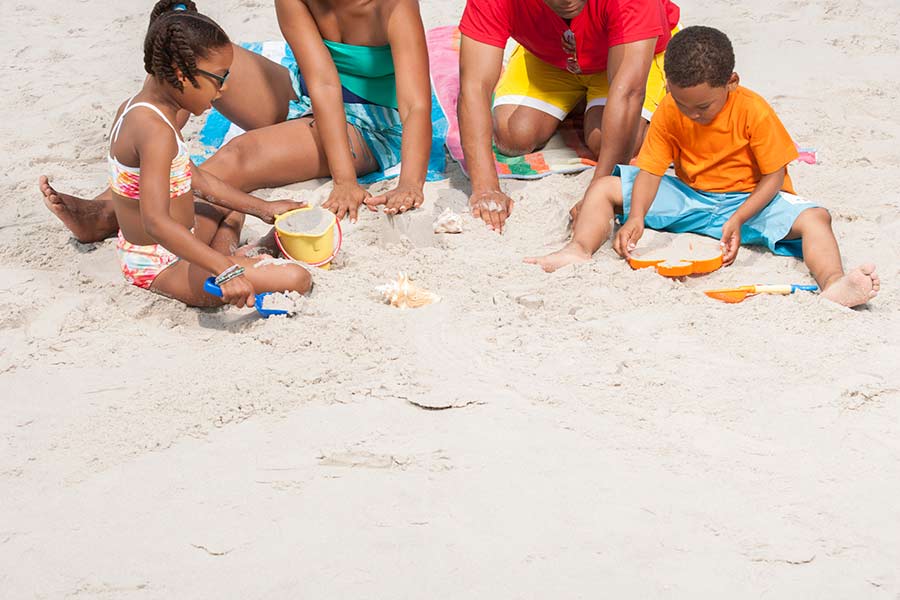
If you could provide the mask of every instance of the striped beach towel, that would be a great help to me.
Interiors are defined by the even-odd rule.
[[[214,108],[209,114],[199,136],[200,150],[191,157],[198,166],[230,140],[244,133],[242,129],[231,122]],[[444,146],[449,125],[440,104],[433,92],[432,97],[432,142],[426,180],[431,181],[445,179],[446,162]],[[288,44],[283,41],[241,43],[241,46],[287,68],[293,72],[296,68],[296,62]],[[374,172],[360,178],[360,183],[366,184],[396,177],[400,174],[399,149],[389,147],[379,139],[365,139],[382,158],[388,157],[388,153],[395,153],[394,159],[397,164],[387,169]],[[346,104],[348,121],[354,124],[354,119],[365,119],[371,122],[381,119],[386,123],[390,123],[393,116],[377,112],[394,110],[372,105]],[[297,103],[292,103],[292,110],[296,110]]]

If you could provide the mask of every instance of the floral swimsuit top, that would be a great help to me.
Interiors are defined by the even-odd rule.
[[[170,173],[170,199],[176,198],[190,191],[192,175],[191,168],[191,162],[186,143],[180,138],[174,126],[156,106],[148,103],[140,102],[132,104],[133,98],[128,103],[112,129],[113,142],[117,141],[125,116],[132,110],[139,107],[145,107],[155,112],[172,130],[178,146],[178,151],[171,164]],[[109,183],[112,190],[121,196],[136,200],[140,200],[140,168],[123,165],[112,155],[111,150],[108,156],[109,176]]]

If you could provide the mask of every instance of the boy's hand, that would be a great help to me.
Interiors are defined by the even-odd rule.
[[[741,229],[742,223],[732,218],[727,221],[723,226],[723,231],[721,241],[723,252],[723,266],[730,266],[735,260],[739,250],[741,242]]]
[[[384,212],[391,215],[401,213],[411,209],[419,208],[424,203],[424,194],[421,186],[399,184],[396,188],[376,197],[371,197],[365,200],[365,203],[370,210],[377,211],[378,205],[384,205]]]
[[[304,208],[309,205],[303,201],[296,201],[286,199],[267,202],[263,214],[255,215],[268,224],[273,224],[277,216],[295,209]]]
[[[349,219],[353,224],[357,221],[359,205],[371,195],[355,182],[351,183],[335,184],[331,193],[327,201],[321,205],[322,207],[335,213],[338,220],[342,220],[344,216],[349,215]]]
[[[644,226],[643,219],[628,218],[625,223],[618,231],[613,242],[613,248],[622,258],[630,258],[631,252],[634,250],[644,231]]]

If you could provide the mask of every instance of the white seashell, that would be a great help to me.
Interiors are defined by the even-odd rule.
[[[454,212],[449,208],[446,208],[434,222],[433,227],[434,233],[462,233],[462,217],[458,214]]]
[[[398,276],[398,279],[388,284],[376,287],[376,290],[386,304],[400,308],[416,308],[441,301],[440,296],[426,290],[417,287],[411,284],[407,275],[401,272]]]

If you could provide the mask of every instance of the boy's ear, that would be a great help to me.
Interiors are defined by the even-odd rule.
[[[733,72],[726,85],[727,90],[730,92],[735,90],[738,86],[740,82],[740,76],[735,72]]]

